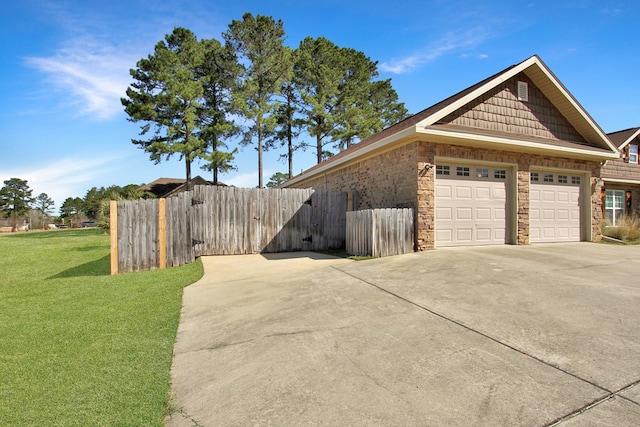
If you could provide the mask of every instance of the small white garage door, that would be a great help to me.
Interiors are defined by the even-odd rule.
[[[580,191],[582,176],[560,173],[556,173],[541,171],[532,171],[530,186],[530,243],[580,241],[581,218],[580,211]]]
[[[506,205],[507,201],[506,186],[508,175],[507,169],[482,166],[474,166],[446,164],[437,164],[436,169],[436,190],[435,225],[436,247],[448,246],[505,244],[506,228]]]

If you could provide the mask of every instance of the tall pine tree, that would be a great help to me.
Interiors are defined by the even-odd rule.
[[[218,40],[210,39],[201,41],[204,51],[203,63],[198,67],[197,76],[202,82],[204,90],[204,103],[199,117],[200,136],[206,145],[206,151],[200,156],[205,162],[203,168],[212,172],[214,184],[218,184],[219,173],[225,173],[234,168],[233,161],[237,149],[229,150],[224,141],[238,133],[239,128],[230,117],[233,112],[231,94],[241,70],[234,51],[228,46],[223,46]]]
[[[241,21],[235,20],[230,24],[227,32],[223,36],[228,45],[236,52],[243,69],[234,93],[234,105],[238,108],[238,112],[245,118],[248,124],[244,134],[244,144],[251,144],[255,140],[258,157],[258,187],[263,188],[263,153],[265,142],[276,126],[276,119],[274,113],[278,106],[273,97],[279,92],[283,80],[289,71],[290,67],[290,51],[284,45],[285,35],[282,20],[275,21],[272,17],[258,15],[254,17],[251,13],[245,13]]]
[[[185,163],[187,189],[190,188],[192,161],[204,153],[206,145],[198,130],[200,113],[203,107],[204,87],[197,75],[197,69],[203,63],[204,51],[202,45],[191,31],[183,28],[176,28],[156,45],[153,54],[138,61],[137,67],[129,72],[135,80],[126,91],[127,97],[121,100],[131,122],[143,122],[140,135],[148,135],[148,139],[133,139],[132,142],[145,150],[156,163],[177,154]]]

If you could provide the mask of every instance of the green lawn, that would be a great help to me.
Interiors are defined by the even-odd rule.
[[[88,229],[25,233],[0,236],[0,426],[160,426],[168,404],[170,367],[181,306],[182,288],[203,276],[201,261],[183,267],[109,276],[109,236],[104,230]]]

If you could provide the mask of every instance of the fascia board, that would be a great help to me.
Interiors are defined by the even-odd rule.
[[[554,85],[554,86],[572,106],[589,125],[595,132],[606,144],[613,152],[618,152],[618,148],[614,146],[608,137],[577,102],[573,96],[568,91],[557,79],[550,71],[547,67],[536,61],[538,67]]]
[[[604,178],[603,176],[602,180],[606,183],[607,182],[612,183],[631,184],[640,185],[640,180],[617,179],[613,178]]]
[[[420,128],[416,130],[419,133],[433,138],[438,143],[443,143],[479,146],[501,150],[547,154],[563,155],[575,158],[604,160],[605,159],[616,159],[620,157],[617,152],[598,153],[588,150],[584,150],[579,148],[556,146],[530,141],[523,141],[486,135],[472,134],[461,132],[457,132],[453,133],[449,130],[442,130],[431,128]]]
[[[630,136],[619,148],[619,150],[621,150],[633,141],[639,134],[640,136],[640,128]]]
[[[343,156],[337,160],[329,161],[308,173],[304,173],[293,178],[285,183],[287,187],[308,179],[312,178],[327,171],[349,162],[355,159],[365,156],[369,153],[373,152],[393,143],[412,136],[416,134],[416,126],[412,126],[397,133],[388,136],[365,147],[363,147]]]

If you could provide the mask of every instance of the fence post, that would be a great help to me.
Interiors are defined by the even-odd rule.
[[[118,274],[118,226],[117,201],[111,200],[110,203],[110,270],[112,276]]]
[[[158,248],[159,252],[158,257],[158,268],[162,269],[166,269],[167,259],[167,247],[166,224],[166,199],[160,197],[158,207],[158,229],[159,237]]]

